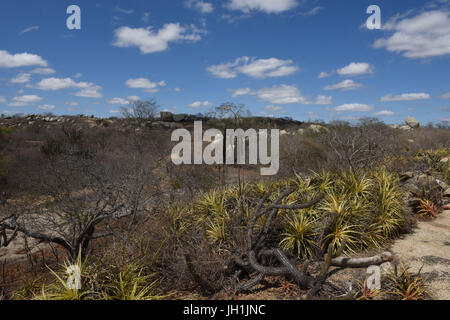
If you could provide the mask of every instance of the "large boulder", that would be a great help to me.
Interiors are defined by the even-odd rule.
[[[407,131],[411,131],[412,129],[410,126],[406,125],[404,126],[400,126],[399,129]]]
[[[173,120],[173,114],[171,112],[163,111],[161,112],[160,113],[160,120],[163,122],[172,122]]]
[[[320,125],[313,124],[309,126],[308,130],[315,134],[318,134],[322,132],[328,132],[329,130],[329,129],[325,127]]]
[[[188,116],[187,114],[174,114],[173,116],[173,120],[176,122],[181,122],[186,120]]]
[[[405,121],[406,125],[408,125],[410,128],[415,129],[420,127],[420,125],[419,121],[412,117],[408,117]]]

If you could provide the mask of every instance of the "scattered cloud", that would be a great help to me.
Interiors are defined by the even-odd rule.
[[[130,101],[126,99],[115,97],[117,98],[114,98],[108,101],[108,104],[113,105],[126,105],[130,104]]]
[[[84,88],[78,92],[77,91],[74,95],[79,97],[90,98],[101,98],[104,96],[99,92],[102,88],[100,86],[91,84],[88,87]]]
[[[150,18],[150,13],[148,12],[144,12],[144,13],[141,19],[143,21],[141,22],[148,23]]]
[[[441,96],[441,99],[450,99],[450,92],[446,93]]]
[[[268,117],[275,117],[280,115],[287,114],[287,112],[283,107],[274,105],[269,105],[264,107],[264,110],[259,112],[261,114]]]
[[[48,64],[43,58],[37,55],[33,54],[26,53],[10,54],[8,51],[0,50],[0,67],[5,68],[25,67],[28,66],[42,66],[46,67]]]
[[[228,8],[232,10],[238,10],[247,13],[251,11],[262,11],[266,13],[281,13],[295,8],[299,3],[295,0],[275,0],[277,1],[271,0],[230,0],[226,6]]]
[[[213,104],[211,102],[207,101],[202,101],[204,102],[198,101],[195,102],[191,104],[189,104],[189,107],[194,108],[211,107]]]
[[[326,78],[331,76],[332,74],[332,72],[328,73],[326,72],[322,72],[318,75],[318,79]]]
[[[138,96],[129,96],[128,95],[127,100],[132,102],[141,100],[142,99]]]
[[[244,56],[236,59],[234,62],[225,63],[209,66],[207,69],[211,74],[218,78],[227,79],[236,78],[240,74],[244,74],[250,77],[258,79],[263,79],[269,77],[280,77],[287,76],[299,71],[299,67],[294,65],[292,60],[283,60],[275,58],[263,59],[255,59]]]
[[[368,63],[364,62],[352,62],[349,64],[339,69],[330,71],[331,72],[321,72],[318,76],[319,79],[321,79],[329,77],[336,73],[341,76],[350,77],[359,76],[367,74],[373,74],[375,69],[373,66]]]
[[[328,105],[333,103],[333,98],[331,96],[319,95],[316,99],[314,103],[312,104],[323,105]]]
[[[126,14],[133,14],[134,12],[134,11],[130,9],[130,10],[119,8],[121,7],[116,6],[116,11]]]
[[[18,96],[13,98],[12,101],[14,102],[9,103],[8,106],[18,107],[27,106],[34,103],[40,102],[44,99],[39,96],[35,95],[25,95],[21,96]]]
[[[67,105],[72,106],[77,106],[80,104],[77,102],[72,101],[68,101],[64,103]]]
[[[7,101],[5,97],[1,96],[0,97],[0,103],[6,103]]]
[[[312,16],[317,14],[324,9],[326,8],[319,6],[318,6],[316,7],[315,7],[308,11],[300,13],[300,15],[305,16]]]
[[[262,100],[267,101],[274,104],[289,104],[296,103],[307,104],[307,99],[303,96],[301,94],[298,88],[294,86],[288,85],[282,85],[274,86],[270,88],[265,88],[261,89],[251,94],[254,94]]]
[[[233,94],[232,92],[232,97],[242,96],[243,95],[247,95],[251,93],[251,89],[249,88],[240,88],[242,89],[238,89],[232,90]]]
[[[188,8],[192,8],[197,10],[204,14],[211,13],[214,11],[214,8],[212,4],[211,3],[200,0],[187,0],[185,3],[186,7]]]
[[[27,28],[20,32],[19,35],[22,35],[31,31],[39,30],[39,26],[34,26]]]
[[[338,112],[367,112],[373,110],[374,108],[375,107],[371,106],[365,104],[353,103],[351,104],[345,104],[335,107],[334,110]]]
[[[83,74],[79,72],[75,74],[74,77],[75,78],[77,79],[82,77],[83,75]]]
[[[57,107],[53,105],[42,105],[38,107],[39,109],[46,110],[53,110]]]
[[[325,90],[340,90],[345,91],[356,90],[364,87],[363,85],[352,80],[345,80],[341,82],[333,85],[326,86],[324,89]]]
[[[30,71],[30,73],[35,74],[46,75],[50,74],[54,74],[56,71],[54,69],[50,68],[37,68]]]
[[[164,81],[156,82],[152,82],[149,80],[145,78],[138,78],[134,79],[128,79],[125,83],[129,88],[138,89],[143,89],[147,92],[154,93],[158,92],[158,87],[162,87],[166,86],[166,82]]]
[[[372,45],[376,48],[384,48],[389,51],[398,53],[402,53],[405,57],[413,59],[441,56],[450,54],[450,11],[432,10],[434,11],[423,12],[414,17],[408,18],[404,17],[400,18],[397,16],[388,21],[382,29],[395,32],[388,38],[380,38]]]
[[[180,92],[181,90],[181,88],[177,88],[179,87],[175,88],[174,89],[175,92]]]
[[[384,110],[374,113],[375,116],[379,116],[384,117],[389,116],[393,116],[396,114],[392,111],[387,110]]]
[[[426,100],[430,99],[430,95],[426,93],[408,93],[404,94],[398,95],[395,96],[391,94],[382,97],[381,100],[382,102],[401,101],[411,101],[422,100]]]
[[[27,73],[23,73],[19,74],[10,80],[11,83],[16,84],[21,84],[29,82],[31,79],[31,74]]]
[[[146,54],[165,51],[169,48],[169,43],[185,41],[196,42],[201,40],[201,34],[205,33],[205,31],[199,29],[192,25],[188,26],[182,26],[178,23],[170,23],[164,25],[162,28],[156,31],[150,27],[146,28],[131,28],[126,26],[118,28],[114,32],[114,38],[113,46],[125,48],[126,47],[138,47],[142,54]]]
[[[39,90],[48,91],[53,91],[70,88],[82,89],[73,95],[80,97],[91,98],[100,98],[104,96],[99,92],[102,88],[94,83],[86,82],[77,82],[70,78],[55,78],[47,78],[42,80],[32,87]]]
[[[374,72],[374,67],[369,64],[370,63],[360,62],[353,62],[348,65],[342,68],[337,70],[337,73],[342,76],[356,76],[368,74],[373,74]]]
[[[311,100],[301,94],[300,90],[296,86],[283,84],[281,85],[277,85],[270,87],[263,88],[253,92],[250,88],[244,88],[232,90],[232,96],[234,97],[246,95],[253,95],[257,96],[260,100],[267,101],[273,104],[291,104],[295,103],[306,104],[312,104],[325,105],[332,104],[333,100],[331,96],[319,95],[315,99]]]

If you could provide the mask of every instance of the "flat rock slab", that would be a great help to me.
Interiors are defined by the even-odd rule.
[[[413,234],[408,235],[403,239],[395,241],[391,248],[391,252],[406,266],[410,267],[411,272],[416,273],[422,268],[421,274],[426,281],[435,299],[446,300],[450,300],[450,210],[446,210],[438,216],[438,218],[432,221],[420,221],[417,228]]]

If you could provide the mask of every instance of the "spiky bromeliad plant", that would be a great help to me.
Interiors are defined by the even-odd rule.
[[[143,268],[136,263],[129,263],[122,267],[118,272],[114,272],[108,276],[108,281],[102,294],[104,299],[109,300],[155,300],[160,299],[163,297],[152,294],[158,282],[157,280],[152,280],[154,275],[143,275]]]
[[[426,219],[432,219],[436,218],[440,211],[440,207],[431,201],[429,200],[423,199],[420,201],[418,214],[419,218]]]
[[[386,240],[395,236],[404,220],[403,215],[403,209],[405,196],[403,191],[399,187],[398,180],[393,173],[389,173],[386,169],[383,168],[374,174],[375,189],[370,200],[372,206],[375,214],[373,224],[378,228],[380,233]]]
[[[67,261],[61,266],[62,272],[59,274],[53,270],[49,268],[54,277],[54,281],[48,286],[43,285],[40,294],[35,294],[33,299],[38,300],[82,300],[88,297],[93,292],[89,290],[84,280],[84,276],[87,272],[88,267],[87,264],[87,257],[83,262],[81,256],[81,249],[74,264]],[[80,284],[81,288],[70,287],[67,279],[69,270],[74,270],[76,267],[80,272]],[[60,275],[60,274],[64,274],[64,276]]]
[[[403,300],[423,300],[427,299],[431,297],[431,295],[428,288],[425,284],[419,273],[414,275],[410,273],[407,267],[402,264],[400,267],[400,273],[397,272],[397,269],[392,272],[388,275],[388,285],[390,288],[389,294],[390,294],[395,298]]]
[[[314,248],[317,245],[316,240],[317,232],[316,223],[316,219],[303,211],[303,212],[296,213],[292,212],[285,217],[285,222],[284,227],[285,231],[282,235],[282,239],[280,243],[281,247],[295,254],[300,258],[308,258],[312,256]]]
[[[326,249],[331,243],[336,250],[346,243],[345,254],[364,248],[380,247],[396,234],[403,220],[403,194],[394,175],[382,168],[374,172],[349,171],[333,173],[325,172],[313,175],[310,179],[297,175],[293,178],[274,182],[262,182],[218,189],[201,194],[193,203],[182,210],[184,214],[182,220],[189,220],[189,228],[194,227],[202,232],[207,243],[221,246],[223,242],[234,243],[235,229],[246,230],[255,207],[264,194],[269,194],[265,202],[270,202],[279,197],[283,190],[294,190],[280,204],[290,206],[311,201],[321,194],[325,194],[322,200],[307,210],[280,210],[279,219],[272,225],[277,231],[270,237],[279,242],[281,247],[300,257],[311,257],[314,248]],[[255,235],[260,232],[268,215],[264,215],[256,222],[254,231]]]

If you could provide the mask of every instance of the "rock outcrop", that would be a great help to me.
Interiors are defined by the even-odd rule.
[[[419,121],[412,117],[408,117],[405,121],[406,125],[410,127],[411,129],[415,129],[420,127],[420,125]]]

